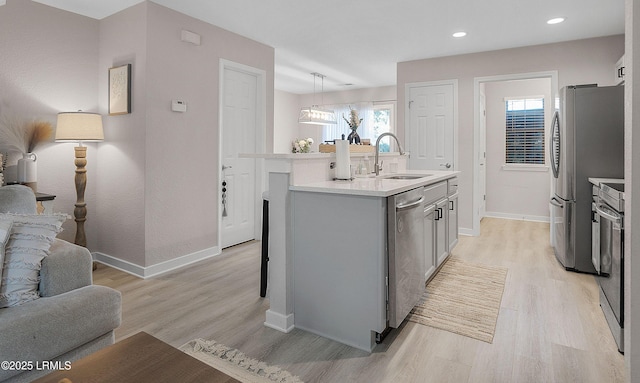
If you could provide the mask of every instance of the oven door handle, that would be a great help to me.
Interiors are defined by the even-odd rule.
[[[609,212],[604,210],[602,206],[603,205],[597,205],[596,208],[597,213],[603,218],[604,218],[613,222],[614,223],[621,224],[621,217],[618,215],[614,213],[614,214],[609,213]]]

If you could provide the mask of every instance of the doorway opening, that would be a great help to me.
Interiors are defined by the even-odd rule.
[[[497,214],[493,212],[487,212],[487,142],[487,106],[486,87],[505,82],[546,79],[550,84],[550,99],[552,108],[558,98],[558,78],[557,71],[540,72],[474,78],[474,144],[473,187],[472,230],[470,234],[476,236],[480,234],[480,221],[485,216],[499,216],[505,218],[515,218],[517,214]],[[509,170],[508,165],[502,169]],[[512,166],[511,169],[522,170]],[[505,144],[501,140],[498,145]],[[521,96],[531,96],[523,94]],[[492,145],[497,144],[492,141]],[[549,186],[549,195],[551,190]]]

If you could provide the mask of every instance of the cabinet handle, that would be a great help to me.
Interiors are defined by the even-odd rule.
[[[449,210],[454,210],[454,205],[453,201],[449,201],[450,205]]]

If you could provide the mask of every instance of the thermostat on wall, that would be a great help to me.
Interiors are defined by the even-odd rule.
[[[187,108],[186,102],[178,100],[173,100],[172,103],[172,111],[179,112],[186,112]]]

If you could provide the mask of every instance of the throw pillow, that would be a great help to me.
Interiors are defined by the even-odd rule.
[[[12,222],[11,232],[5,250],[4,265],[0,287],[0,308],[16,306],[38,298],[39,273],[42,259],[49,254],[49,249],[56,236],[62,229],[62,223],[69,217],[65,214],[37,215],[28,215],[5,213],[0,213],[0,220],[8,220]]]
[[[8,241],[12,225],[12,221],[4,219],[0,219],[0,277],[2,276],[2,272],[3,268],[5,252],[5,247]],[[0,279],[0,287],[1,285],[1,277]]]

